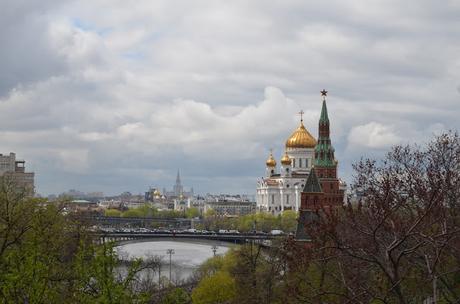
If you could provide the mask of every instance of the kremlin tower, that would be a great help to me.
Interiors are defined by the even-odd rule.
[[[305,227],[316,220],[318,211],[327,212],[343,204],[345,190],[337,176],[337,161],[334,155],[334,149],[331,143],[330,134],[330,124],[328,116],[326,101],[327,91],[323,90],[321,93],[323,97],[322,109],[319,121],[318,136],[318,142],[315,148],[315,155],[314,166],[311,171],[301,195],[301,205],[299,211],[299,216],[296,237],[297,240],[307,240],[308,238]]]

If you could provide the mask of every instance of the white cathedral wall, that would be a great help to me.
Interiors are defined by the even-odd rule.
[[[300,196],[302,188],[305,182],[305,178],[288,178],[284,179],[282,178],[277,181],[281,181],[283,186],[258,186],[257,191],[256,200],[258,211],[262,211],[271,213],[277,215],[286,210],[293,210],[298,211],[300,204]]]
[[[287,148],[286,151],[288,155],[292,160],[293,158],[292,165],[292,171],[304,171],[309,172],[311,168],[313,162],[314,156],[314,148]],[[305,163],[308,162],[307,164]]]

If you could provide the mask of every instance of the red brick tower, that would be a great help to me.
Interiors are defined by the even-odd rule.
[[[327,91],[323,90],[321,93],[323,100],[321,113],[319,121],[319,131],[317,144],[315,148],[315,155],[314,166],[311,170],[301,195],[301,204],[299,212],[299,216],[297,234],[297,239],[303,239],[307,238],[304,232],[304,227],[316,218],[315,214],[319,209],[327,212],[343,204],[344,191],[340,189],[340,182],[337,176],[337,162],[334,155],[334,149],[331,143],[330,134],[330,124],[327,110],[326,101]]]

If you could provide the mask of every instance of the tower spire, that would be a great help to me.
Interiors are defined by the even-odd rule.
[[[180,175],[179,169],[178,168],[176,179],[176,185],[180,185],[181,184]]]
[[[334,149],[332,146],[330,138],[330,125],[327,108],[326,99],[328,91],[324,89],[320,92],[323,100],[322,103],[322,107],[319,121],[318,136],[318,143],[315,149],[315,165],[329,167],[335,167]]]
[[[326,99],[328,91],[327,91],[323,89],[321,92],[321,96],[323,97],[323,101],[322,106],[320,118],[320,123],[329,123],[328,112],[327,110]]]

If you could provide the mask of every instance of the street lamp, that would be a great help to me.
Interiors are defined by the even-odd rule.
[[[211,248],[213,252],[214,258],[216,256],[216,252],[218,248],[216,245],[213,245]]]
[[[172,261],[171,263],[172,257],[172,255],[176,253],[175,252],[174,249],[167,249],[167,254],[169,254],[169,279],[171,283],[171,269]]]

